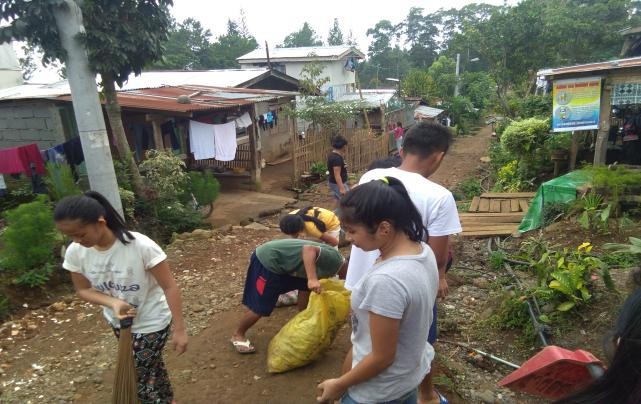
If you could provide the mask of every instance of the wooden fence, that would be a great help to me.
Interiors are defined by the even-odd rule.
[[[252,159],[249,142],[237,145],[236,155],[233,161],[220,161],[215,159],[193,160],[193,167],[202,169],[205,168],[213,168],[218,167],[230,169],[244,170],[244,174],[248,175],[252,167]]]
[[[338,132],[348,140],[346,162],[349,173],[359,173],[365,171],[370,164],[375,160],[387,157],[390,151],[387,133],[377,134],[365,129],[344,128]],[[301,139],[297,136],[292,140],[293,148],[294,183],[300,184],[302,175],[311,173],[311,166],[317,162],[326,164],[328,155],[331,151],[331,137],[337,133],[324,130],[306,132],[305,138]]]

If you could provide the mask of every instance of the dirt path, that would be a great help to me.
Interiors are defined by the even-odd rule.
[[[257,348],[257,354],[242,356],[233,352],[228,341],[231,333],[243,311],[240,301],[248,257],[255,246],[281,235],[276,228],[276,216],[261,221],[268,228],[260,230],[240,228],[213,233],[210,237],[178,243],[167,249],[171,265],[181,288],[185,304],[186,319],[191,337],[189,351],[179,358],[167,350],[167,360],[177,397],[183,403],[230,403],[241,402],[282,403],[315,403],[316,384],[325,378],[336,376],[349,345],[349,327],[344,327],[338,335],[331,349],[320,359],[310,366],[281,375],[269,375],[266,371],[266,353],[269,340],[296,312],[293,308],[278,308],[271,318],[261,320],[249,334]],[[78,301],[73,295],[67,295],[50,307],[29,312],[23,317],[0,326],[0,380],[3,386],[0,401],[15,403],[53,402],[58,403],[101,403],[110,401],[116,346],[115,339],[106,325],[98,308]],[[472,275],[462,269],[453,281],[452,296],[444,304],[444,335],[453,336],[465,329],[482,312],[472,296],[480,300],[487,293],[488,283],[474,284]],[[479,158],[486,153],[490,132],[486,127],[479,135],[458,139],[434,179],[448,186],[475,174],[480,163]],[[436,380],[453,403],[480,402],[475,392],[485,392],[498,376],[493,373],[476,378],[467,375],[466,365],[459,363],[456,355],[448,350],[445,362],[438,362],[442,373]],[[473,267],[484,265],[482,255],[472,247],[459,252],[469,255],[460,262]],[[328,199],[322,185],[308,196],[311,201]],[[498,402],[511,402],[508,394],[497,396]]]

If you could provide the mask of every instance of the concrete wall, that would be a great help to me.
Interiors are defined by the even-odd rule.
[[[0,103],[0,148],[5,148],[14,147],[26,144],[37,143],[40,149],[47,149],[65,141],[64,131],[63,126],[57,106],[52,101],[40,100],[33,101],[9,102]]]
[[[330,81],[320,89],[323,91],[327,91],[329,87],[333,87],[332,91],[335,98],[347,92],[353,92],[355,89],[355,73],[344,69],[345,60],[338,61],[330,61],[318,62],[325,67],[321,77],[329,77]],[[302,71],[307,63],[303,62],[286,62],[285,65],[284,73],[290,76],[300,80],[302,75]],[[266,63],[258,64],[241,64],[242,68],[249,68],[264,67]]]
[[[283,111],[278,111],[278,109],[283,108],[289,104],[289,100],[281,100],[281,103],[271,102],[261,102],[256,104],[257,116],[272,110],[277,110],[278,116],[277,125],[264,131],[259,125],[259,138],[261,150],[261,157],[267,162],[273,161],[286,154],[291,153],[291,139],[293,127],[292,120],[285,115]]]

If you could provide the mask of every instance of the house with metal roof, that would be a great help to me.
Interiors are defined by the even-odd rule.
[[[582,159],[593,160],[594,164],[600,164],[617,162],[621,163],[641,165],[641,126],[634,122],[641,122],[641,56],[601,62],[543,69],[538,71],[539,85],[543,87],[551,87],[553,101],[552,120],[554,132],[570,131],[574,132],[573,145],[569,159],[569,167],[573,170],[578,154],[583,154]]]
[[[353,46],[321,46],[317,47],[280,48],[270,49],[257,49],[237,58],[238,61],[243,69],[262,68],[266,67],[286,74],[300,80],[304,66],[311,62],[316,62],[323,66],[322,76],[328,77],[329,81],[321,89],[330,99],[334,99],[346,93],[355,91],[355,70],[357,61],[365,58],[365,54]]]
[[[147,149],[173,149],[187,155],[187,165],[193,168],[210,168],[219,176],[251,176],[253,180],[259,181],[261,168],[264,160],[274,160],[290,152],[293,123],[283,112],[287,106],[294,105],[297,92],[273,90],[192,85],[161,86],[119,91],[117,97],[122,110],[123,123],[129,144],[138,159],[142,159]],[[78,136],[72,105],[72,99],[65,82],[52,85],[45,86],[27,85],[21,91],[9,89],[0,90],[0,149],[35,142],[43,151]],[[215,125],[241,120],[245,125],[236,125],[236,156],[231,162],[212,159],[195,160],[190,147],[190,121]]]

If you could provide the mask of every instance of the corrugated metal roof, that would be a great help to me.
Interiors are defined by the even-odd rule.
[[[363,52],[352,46],[321,46],[317,47],[280,48],[269,49],[270,61],[275,62],[294,61],[303,59],[306,60],[338,60],[351,54],[359,58],[365,58]],[[267,61],[266,53],[265,49],[259,48],[235,59],[240,63],[263,62]],[[314,57],[308,56],[313,53]]]
[[[419,115],[420,116],[428,118],[434,118],[438,116],[444,112],[445,111],[437,108],[436,108],[425,106],[419,106],[414,110],[415,116]]]
[[[254,69],[229,69],[198,71],[152,71],[144,72],[137,76],[133,74],[129,77],[128,81],[123,84],[122,90],[126,90],[167,86],[192,85],[197,85],[217,87],[236,87],[246,82],[254,79],[268,72],[268,68],[256,68]]]
[[[70,88],[66,80],[50,84],[27,84],[6,88],[0,90],[0,100],[36,99],[49,98],[55,98],[61,95],[68,94],[70,93]]]
[[[368,107],[373,108],[378,108],[382,106],[387,105],[388,103],[396,93],[396,90],[392,89],[369,89],[365,90],[362,90],[362,97]],[[360,93],[356,92],[354,93],[345,93],[335,99],[339,102],[353,101],[357,101],[361,100]]]
[[[576,73],[588,73],[593,72],[613,70],[626,68],[641,67],[641,57],[632,57],[634,58],[621,59],[603,62],[593,63],[562,67],[542,69],[537,72],[537,76],[551,76],[564,75]]]
[[[132,90],[118,92],[118,101],[121,107],[162,112],[171,112],[186,113],[210,110],[224,109],[249,105],[263,101],[268,101],[284,97],[294,97],[299,93],[283,91],[250,89],[221,88],[204,86],[166,86],[162,87]],[[178,97],[188,95],[191,103],[184,104],[177,101]],[[71,96],[66,95],[59,98],[67,101],[71,101]]]

